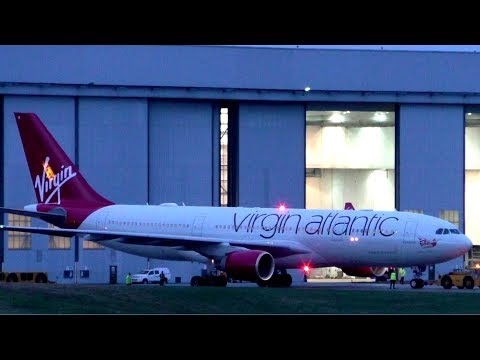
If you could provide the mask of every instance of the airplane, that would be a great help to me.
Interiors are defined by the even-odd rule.
[[[351,269],[363,272],[366,266],[371,274],[378,274],[392,266],[408,267],[439,263],[461,256],[472,247],[472,241],[450,222],[428,215],[396,211],[309,209],[288,208],[284,204],[275,208],[245,207],[179,206],[175,203],[140,205],[115,204],[94,190],[35,113],[14,112],[29,169],[37,203],[26,205],[23,209],[1,208],[0,212],[17,214],[42,219],[58,228],[0,225],[1,230],[72,237],[77,236],[116,250],[145,257],[165,260],[192,261],[213,265],[235,279],[255,282],[261,287],[290,287],[293,279],[286,269],[316,268],[332,266]]]
[[[351,267],[346,266],[342,267],[343,273],[350,276],[367,277],[373,277],[371,276],[379,277],[383,276],[389,269],[388,267],[373,267],[369,266],[357,267]],[[422,265],[418,266],[414,266],[412,267],[417,278],[421,276],[424,271],[426,270],[426,266]],[[413,288],[423,287],[423,282],[419,282],[417,279],[412,279],[411,284]],[[344,206],[344,210],[355,210],[355,208],[351,202],[345,202]]]

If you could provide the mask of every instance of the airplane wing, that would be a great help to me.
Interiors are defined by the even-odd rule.
[[[209,245],[217,245],[226,244],[233,246],[242,247],[253,250],[263,250],[269,252],[275,257],[281,257],[293,255],[310,253],[312,251],[305,246],[297,242],[285,240],[231,240],[219,238],[212,238],[182,235],[139,233],[120,231],[96,230],[61,229],[38,227],[27,227],[0,225],[0,230],[52,235],[69,237],[76,236],[84,236],[82,239],[99,242],[115,239],[128,244],[146,245],[155,246],[182,247],[186,250],[194,250]]]

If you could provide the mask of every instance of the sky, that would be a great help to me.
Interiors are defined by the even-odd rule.
[[[293,48],[310,48],[333,49],[356,49],[361,50],[365,49],[384,50],[403,50],[426,51],[445,51],[468,52],[480,52],[480,45],[247,45],[249,46],[270,47]]]

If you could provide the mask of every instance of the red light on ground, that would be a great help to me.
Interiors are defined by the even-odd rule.
[[[304,272],[306,272],[306,273],[310,271],[308,270],[310,270],[308,265],[305,265],[303,268]]]

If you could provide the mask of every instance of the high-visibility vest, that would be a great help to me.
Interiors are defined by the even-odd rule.
[[[126,278],[126,284],[128,285],[132,283],[132,280],[130,275],[127,275]]]
[[[396,280],[396,272],[394,271],[392,271],[390,275],[390,280]]]

